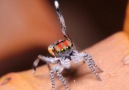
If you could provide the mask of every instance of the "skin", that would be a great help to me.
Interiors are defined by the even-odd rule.
[[[128,37],[125,33],[121,32],[120,32],[113,35],[99,43],[83,51],[86,51],[92,55],[96,63],[102,68],[104,72],[99,74],[103,80],[104,81],[98,81],[93,75],[85,64],[81,62],[79,64],[75,65],[72,63],[71,64],[72,66],[70,70],[64,72],[64,74],[63,74],[69,83],[71,90],[82,90],[86,89],[95,90],[128,90],[129,88],[128,82],[129,80],[129,65],[124,65],[122,61],[123,61],[125,54],[126,56],[129,52],[129,42]],[[36,77],[33,76],[32,71],[32,70],[16,73],[11,73],[2,77],[0,80],[0,83],[4,83],[6,81],[7,83],[3,84],[0,86],[0,90],[51,90],[51,82],[49,76],[49,71],[47,66],[46,65],[39,67],[37,70]],[[56,89],[59,90],[64,90],[64,88],[61,84],[57,78],[56,79]],[[5,80],[8,78],[12,78],[8,82]]]
[[[32,1],[26,0],[19,1],[15,0],[1,0],[0,3],[0,41],[2,42],[0,45],[0,60],[1,60],[6,57],[8,57],[17,53],[19,53],[35,47],[39,47],[40,46],[45,48],[52,42],[61,38],[63,38],[62,34],[61,34],[59,22],[57,18],[57,16],[55,12],[50,4],[48,0],[44,0],[42,4],[42,1],[40,0],[30,0]],[[53,37],[55,38],[52,38]]]
[[[99,74],[103,80],[101,82],[96,79],[85,64],[81,62],[79,64],[75,65],[71,62],[71,69],[69,70],[64,71],[63,74],[69,83],[71,90],[128,90],[129,88],[128,81],[129,83],[129,65],[127,64],[125,65],[123,61],[124,57],[129,54],[129,34],[126,32],[129,32],[129,29],[127,29],[129,24],[129,20],[126,18],[129,18],[129,14],[127,13],[123,31],[116,33],[106,39],[87,49],[83,50],[91,54],[93,57],[97,65],[102,68],[104,72]],[[51,90],[51,82],[49,76],[49,71],[46,65],[42,66],[37,69],[36,77],[35,78],[32,74],[32,70],[25,71],[16,73],[10,73],[4,76],[0,79],[0,90]],[[64,88],[61,84],[57,78],[56,79],[56,89],[59,90],[64,90]],[[128,7],[127,12],[129,11],[129,4]]]

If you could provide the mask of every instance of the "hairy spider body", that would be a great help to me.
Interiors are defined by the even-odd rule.
[[[54,72],[58,73],[57,74],[57,76],[61,82],[62,82],[66,89],[66,90],[70,90],[69,86],[68,86],[67,82],[63,76],[62,76],[61,72],[65,69],[70,69],[70,62],[72,59],[74,63],[77,63],[81,61],[85,62],[91,70],[95,76],[95,77],[101,81],[101,79],[97,73],[96,70],[100,71],[101,73],[102,71],[95,63],[92,58],[90,54],[83,52],[79,53],[76,49],[73,48],[73,44],[70,41],[66,40],[60,40],[52,44],[48,47],[48,51],[51,52],[49,53],[55,57],[48,57],[40,55],[38,57],[35,61],[34,64],[34,71],[35,71],[38,64],[40,60],[44,61],[48,64],[56,64],[51,68],[50,72],[50,76],[52,84],[52,90],[55,90],[55,85]]]
[[[54,57],[48,57],[41,55],[40,54],[36,60],[35,60],[33,64],[34,66],[34,73],[36,70],[36,68],[40,60],[44,61],[48,64],[53,64],[55,65],[51,68],[50,69],[50,77],[52,84],[52,90],[55,90],[55,81],[54,74],[56,71],[56,74],[59,79],[65,87],[66,90],[70,90],[70,89],[67,82],[63,76],[61,75],[63,74],[61,74],[64,69],[70,69],[70,63],[71,59],[74,63],[77,63],[81,61],[85,62],[93,73],[96,78],[101,81],[101,79],[97,73],[96,70],[100,71],[101,72],[103,71],[95,64],[94,60],[93,60],[91,55],[85,52],[83,52],[79,53],[74,47],[75,47],[74,44],[73,44],[71,39],[66,32],[66,28],[63,16],[62,15],[59,8],[59,4],[57,0],[54,0],[55,5],[57,14],[59,18],[62,28],[62,31],[65,38],[64,40],[59,40],[49,46],[48,49],[49,53]]]

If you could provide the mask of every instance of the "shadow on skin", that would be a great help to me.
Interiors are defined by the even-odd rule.
[[[81,78],[85,76],[86,77],[87,76],[87,78],[85,79],[89,78],[88,79],[90,78],[92,80],[98,80],[99,81],[93,74],[88,67],[87,64],[82,62],[81,64],[76,66],[76,65],[75,63],[75,67],[71,67],[70,69],[65,69],[63,73],[62,73],[64,77],[64,79],[65,77],[68,83],[69,86],[71,83],[74,83]],[[61,85],[57,86],[57,90],[61,90],[62,88],[66,88],[62,85],[64,84],[60,84]],[[80,66],[82,66],[85,65],[85,72],[84,70],[81,74],[80,71],[82,67]],[[102,72],[99,72],[97,71],[98,74]],[[92,76],[88,77],[90,74]],[[59,82],[61,83],[61,81]]]
[[[64,72],[63,70],[62,74],[67,81],[69,86],[71,86],[72,83],[76,83],[79,79],[80,81],[80,78],[87,77],[84,79],[89,79],[95,81],[93,80],[98,80],[93,74],[88,67],[86,63],[81,62],[77,64],[73,64],[72,62],[71,67],[70,69],[64,69]],[[37,69],[36,71],[37,73],[35,73],[35,78],[37,78],[39,80],[43,80],[47,77],[48,79],[48,76],[51,83],[51,81],[49,75],[49,71],[46,73],[39,73],[37,72],[41,71]],[[56,75],[56,72],[55,75],[55,80],[56,84],[54,85],[56,85],[56,89],[59,90],[64,89],[65,88],[62,83],[58,78]],[[83,71],[82,68],[83,68],[85,67],[85,68]],[[50,69],[48,68],[47,68],[48,70]],[[59,84],[57,84],[58,81]]]
[[[35,60],[38,55],[41,54],[46,55],[47,54],[47,50],[44,48],[35,48],[33,49],[32,49],[25,51],[21,53],[18,53],[18,54],[7,57],[5,59],[1,60],[0,61],[0,76],[4,75],[10,72],[16,72],[25,70],[30,69],[34,66],[32,65],[34,60]],[[46,62],[40,62],[39,66],[42,64],[40,63],[44,64]],[[43,51],[44,49],[44,53]]]

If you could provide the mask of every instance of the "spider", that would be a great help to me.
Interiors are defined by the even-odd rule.
[[[60,40],[59,40],[49,46],[48,49],[49,53],[54,57],[48,57],[41,55],[40,54],[36,60],[35,60],[33,64],[34,68],[34,73],[36,70],[36,68],[40,60],[44,61],[48,64],[54,64],[54,65],[50,70],[50,77],[52,84],[52,90],[55,90],[55,81],[54,74],[55,72],[57,76],[62,83],[65,87],[66,90],[70,90],[70,89],[66,80],[63,76],[62,74],[61,74],[64,69],[70,69],[70,62],[72,59],[74,63],[77,63],[81,61],[85,62],[93,73],[97,79],[101,81],[102,80],[98,74],[97,74],[96,70],[100,71],[101,72],[102,72],[101,68],[100,68],[95,64],[94,60],[93,60],[91,55],[85,52],[82,52],[80,53],[76,50],[74,45],[71,39],[67,33],[66,32],[66,27],[64,19],[59,8],[59,4],[57,0],[54,0],[54,2],[56,10],[58,16],[62,27],[62,31],[65,38],[66,39]]]

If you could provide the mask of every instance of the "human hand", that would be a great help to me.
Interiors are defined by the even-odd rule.
[[[123,62],[124,57],[129,53],[129,42],[128,37],[129,37],[127,33],[129,30],[129,29],[124,29],[124,31],[120,32],[115,34],[86,50],[86,51],[92,55],[96,63],[102,68],[104,72],[102,73],[100,73],[100,75],[103,80],[102,82],[99,82],[88,69],[85,64],[80,63],[77,65],[72,64],[70,74],[66,72],[64,74],[69,83],[71,90],[88,90],[86,89],[95,90],[128,90],[129,88],[128,83],[129,79],[128,75],[129,67],[128,65],[124,65]],[[50,90],[51,88],[51,82],[49,76],[49,71],[47,67],[48,66],[43,66],[39,68],[38,68],[36,73],[37,77],[34,77],[31,72],[33,72],[31,70],[17,73],[11,73],[2,77],[0,80],[1,85],[0,86],[0,90]],[[60,87],[61,83],[57,80],[56,86],[58,90],[64,90],[64,89],[61,85]],[[129,21],[127,20],[126,26],[128,26],[127,24]],[[127,19],[128,17],[129,15],[127,15]]]

